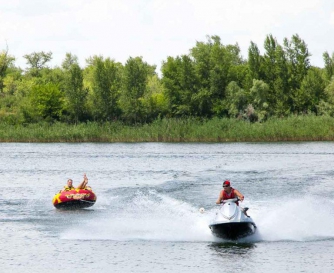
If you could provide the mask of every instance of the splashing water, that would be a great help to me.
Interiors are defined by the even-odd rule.
[[[203,214],[199,213],[198,208],[193,207],[188,204],[155,192],[150,190],[148,194],[137,193],[135,198],[129,203],[125,204],[122,209],[116,213],[110,212],[101,219],[94,221],[85,223],[81,226],[64,232],[60,238],[64,239],[108,240],[148,240],[171,241],[212,241],[213,237],[208,226],[209,219],[210,214]]]
[[[323,199],[318,199],[307,196],[303,198],[291,200],[281,200],[271,204],[262,205],[261,209],[255,212],[253,219],[255,220],[258,227],[258,234],[260,239],[266,241],[282,241],[286,240],[297,241],[308,241],[328,239],[334,238],[334,231],[332,227],[334,226],[334,219],[333,215],[334,209],[334,204],[329,200]]]
[[[84,222],[79,226],[69,229],[61,235],[62,239],[109,240],[125,241],[132,240],[182,241],[222,241],[213,236],[208,226],[217,209],[207,210],[203,214],[196,208],[185,202],[157,193],[154,189],[147,192],[138,191],[130,202],[123,201],[115,211],[108,209],[102,217]],[[265,241],[307,241],[329,239],[334,238],[334,219],[333,215],[334,205],[332,201],[321,200],[310,197],[299,199],[281,200],[267,204],[256,204],[254,208],[250,208],[250,214],[258,227],[257,234],[238,241],[242,242]],[[121,202],[121,200],[113,198],[111,202]]]

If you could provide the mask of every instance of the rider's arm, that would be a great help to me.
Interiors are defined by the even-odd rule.
[[[238,196],[241,201],[245,200],[244,199],[244,197],[238,190],[234,189],[234,193]]]
[[[222,192],[221,190],[219,197],[216,202],[216,204],[220,204],[223,197]]]

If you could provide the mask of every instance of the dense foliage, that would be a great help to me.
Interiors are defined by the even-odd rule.
[[[52,58],[52,52],[34,52],[24,56],[28,66],[25,71],[15,65],[15,57],[10,55],[8,49],[0,51],[0,122],[4,124],[21,124],[45,122],[63,122],[77,124],[83,122],[121,122],[127,124],[150,123],[158,119],[169,118],[198,118],[211,119],[215,117],[245,119],[253,122],[266,120],[272,117],[284,117],[292,115],[309,114],[334,116],[334,53],[331,57],[327,51],[323,54],[324,68],[315,67],[310,64],[310,53],[305,42],[296,34],[289,39],[285,38],[281,45],[272,35],[268,35],[264,42],[264,54],[260,53],[258,46],[252,42],[249,47],[247,60],[242,57],[238,45],[224,45],[218,36],[207,37],[207,42],[199,42],[185,55],[173,57],[169,56],[162,64],[160,77],[156,72],[156,67],[145,62],[142,57],[131,57],[123,64],[102,56],[91,56],[86,61],[87,65],[83,68],[79,66],[78,59],[74,54],[67,53],[60,67],[49,68],[48,64]]]

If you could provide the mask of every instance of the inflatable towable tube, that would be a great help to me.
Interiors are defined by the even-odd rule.
[[[84,189],[76,189],[72,190],[56,193],[52,201],[53,205],[58,209],[78,209],[90,207],[94,205],[96,201],[96,196],[92,190]]]

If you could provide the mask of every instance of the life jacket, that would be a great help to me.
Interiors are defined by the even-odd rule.
[[[224,190],[222,190],[223,192],[223,196],[221,201],[229,199],[232,199],[237,198],[237,197],[234,192],[234,189],[232,188],[230,193],[228,193]],[[238,204],[240,203],[236,202],[237,205],[240,205]]]
[[[66,184],[64,187],[65,192],[66,191],[74,190],[76,189],[72,186],[73,187],[68,187]]]

